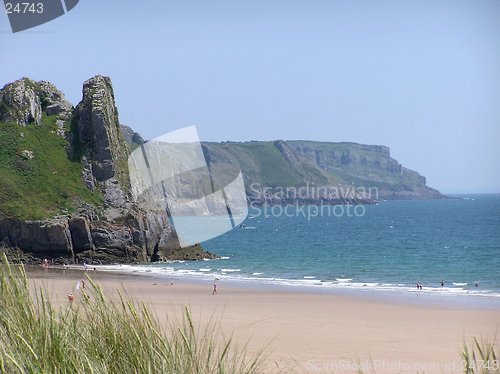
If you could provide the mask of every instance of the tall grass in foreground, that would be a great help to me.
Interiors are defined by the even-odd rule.
[[[465,372],[467,374],[500,374],[500,358],[495,351],[495,345],[492,343],[488,343],[480,342],[476,339],[474,339],[474,343],[470,348],[468,345],[464,345],[462,355]]]
[[[131,297],[121,294],[114,301],[106,297],[100,287],[91,281],[88,293],[83,293],[80,302],[55,308],[42,288],[31,293],[23,266],[11,266],[4,257],[0,269],[0,373],[155,373],[232,374],[243,373],[252,374],[260,371],[260,357],[247,358],[243,350],[237,352],[230,339],[224,340],[215,323],[211,322],[203,328],[196,327],[187,308],[183,320],[169,325],[167,329],[162,329],[157,319],[144,303],[135,302]]]

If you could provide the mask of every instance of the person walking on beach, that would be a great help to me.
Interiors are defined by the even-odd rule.
[[[213,286],[213,291],[212,295],[218,294],[217,293],[217,286],[215,283]]]

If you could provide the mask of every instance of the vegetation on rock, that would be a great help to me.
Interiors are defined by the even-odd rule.
[[[14,123],[0,123],[0,218],[16,218],[26,220],[32,220],[48,218],[56,215],[72,213],[83,203],[99,205],[103,202],[99,191],[91,191],[82,184],[82,166],[79,160],[70,160],[67,153],[68,141],[56,134],[57,129],[55,124],[56,116],[49,116],[43,115],[41,125],[24,126]]]

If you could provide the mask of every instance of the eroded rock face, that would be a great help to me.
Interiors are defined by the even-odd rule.
[[[24,126],[41,123],[43,113],[49,116],[57,115],[56,122],[58,136],[63,137],[67,136],[63,126],[68,122],[71,117],[72,111],[72,105],[65,98],[64,94],[60,91],[51,83],[44,81],[37,82],[28,78],[24,78],[6,85],[0,91],[0,121],[5,122],[14,122]]]
[[[127,144],[132,144],[136,146],[139,146],[145,143],[145,141],[140,134],[136,132],[130,127],[122,124],[121,127],[122,133],[124,137]]]
[[[111,80],[107,77],[95,76],[84,83],[82,100],[74,110],[57,88],[48,82],[24,79],[5,86],[0,92],[0,121],[13,121],[25,126],[39,124],[43,112],[48,115],[57,115],[57,124],[64,136],[68,135],[70,157],[80,159],[82,166],[82,182],[87,188],[102,192],[104,204],[98,207],[85,205],[77,212],[69,216],[39,221],[23,221],[12,219],[0,219],[0,248],[11,254],[13,259],[20,258],[27,262],[36,262],[46,257],[60,263],[123,263],[170,259],[200,259],[214,256],[197,246],[181,250],[176,235],[169,222],[162,196],[149,196],[140,204],[133,203],[129,194],[130,186],[127,160],[130,153],[120,126]],[[137,143],[145,141],[132,131],[130,139]],[[65,133],[64,124],[72,120],[70,135]]]
[[[4,86],[0,92],[0,121],[7,122],[14,122],[25,126],[31,123],[39,124],[41,122],[42,114],[42,110],[41,101],[37,93],[36,83],[28,78],[24,78]]]
[[[94,249],[94,246],[91,231],[90,223],[88,218],[79,216],[79,217],[69,218],[68,223],[73,247],[75,254],[88,250]]]
[[[0,220],[0,248],[20,250],[12,257],[16,260],[21,253],[24,261],[28,263],[35,263],[45,258],[53,260],[57,263],[126,263],[155,261],[179,259],[186,260],[200,260],[204,258],[215,258],[215,255],[206,252],[198,245],[180,249],[174,229],[160,215],[156,215],[150,212],[134,214],[130,213],[119,222],[108,222],[104,220],[94,220],[90,217],[78,216],[40,221]]]
[[[39,221],[24,221],[4,219],[0,221],[0,238],[3,238],[4,243],[9,243],[9,246],[21,249],[29,248],[29,252],[33,255],[40,258],[55,258],[72,259],[74,256],[69,227],[67,219],[58,219]]]
[[[114,100],[114,95],[110,79],[102,76],[97,76],[88,80],[84,83],[82,100],[75,109],[72,119],[77,122],[77,138],[73,141],[80,142],[78,146],[83,149],[82,163],[85,171],[84,178],[85,184],[92,189],[99,188],[103,193],[107,204],[116,207],[120,207],[127,202],[126,192],[129,187],[127,164],[127,160],[129,153],[119,125],[118,113]]]

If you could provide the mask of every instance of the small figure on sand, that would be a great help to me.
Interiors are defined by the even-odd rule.
[[[48,269],[49,265],[49,263],[48,259],[45,258],[43,261],[43,265],[42,266],[46,269]]]
[[[88,270],[88,265],[85,261],[83,264],[85,272],[86,271]]]
[[[218,294],[217,293],[217,286],[215,283],[213,286],[213,291],[212,295]]]
[[[172,287],[174,285],[174,281],[172,280],[170,284]]]
[[[71,304],[75,299],[75,295],[74,297],[73,293],[70,292],[68,295],[68,299]]]
[[[444,287],[445,285],[444,280],[441,280],[441,287]]]
[[[417,282],[416,286],[418,290],[422,290],[422,286],[420,282]]]
[[[84,279],[82,279],[78,281],[76,288],[78,291],[81,287],[81,289],[85,289],[85,283]]]

